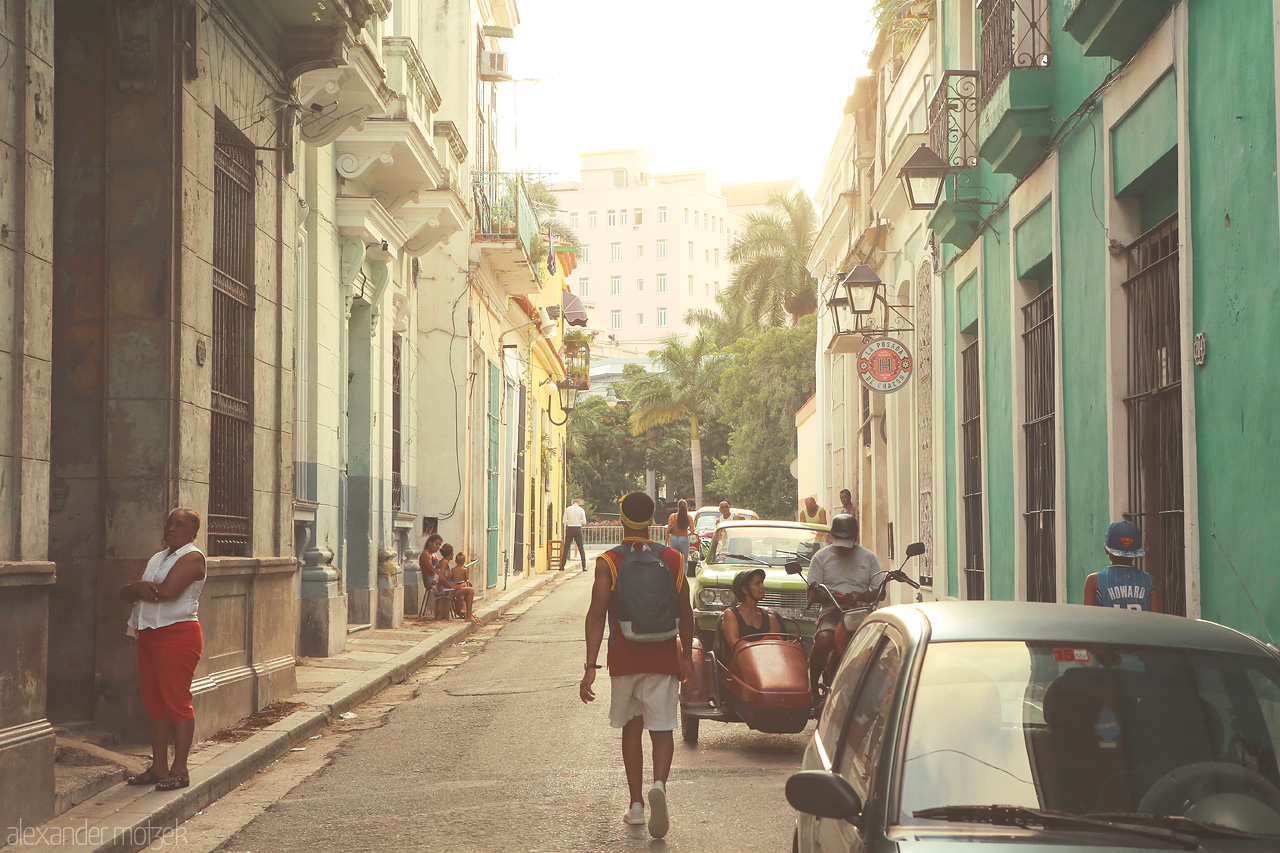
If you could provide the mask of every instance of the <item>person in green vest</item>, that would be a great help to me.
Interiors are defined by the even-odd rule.
[[[805,504],[798,514],[798,521],[805,523],[827,525],[827,513],[826,509],[818,505],[815,496],[811,495],[805,498]]]

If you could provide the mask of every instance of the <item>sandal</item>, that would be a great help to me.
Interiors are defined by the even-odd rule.
[[[127,785],[134,786],[154,785],[163,779],[153,768],[148,768],[147,771],[127,777],[125,781]]]
[[[168,791],[180,789],[188,787],[190,783],[189,777],[184,777],[171,774],[157,781],[154,789],[162,791]]]

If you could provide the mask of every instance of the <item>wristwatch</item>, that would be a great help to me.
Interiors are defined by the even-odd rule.
[[[604,667],[599,664],[593,663],[584,663],[584,671],[589,670],[596,669],[600,669]]]

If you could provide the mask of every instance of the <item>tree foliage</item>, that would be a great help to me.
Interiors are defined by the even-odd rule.
[[[631,434],[624,407],[609,408],[602,397],[581,399],[570,415],[567,428],[567,443],[570,496],[583,498],[589,516],[595,513],[616,516],[617,501],[623,495],[642,486],[645,468],[644,442]]]
[[[769,329],[756,336],[740,340],[729,349],[732,358],[723,375],[716,403],[722,418],[731,428],[729,456],[715,469],[710,488],[736,505],[752,508],[764,518],[793,519],[797,505],[797,486],[789,467],[796,454],[795,414],[815,391],[814,345],[817,319],[810,314],[793,326]]]
[[[689,420],[690,462],[695,500],[701,503],[703,490],[703,464],[700,429],[700,420],[715,414],[715,400],[721,376],[728,359],[724,353],[717,351],[710,335],[700,332],[688,343],[674,336],[664,339],[662,347],[649,353],[655,361],[656,372],[635,377],[632,386],[632,432],[638,435],[685,417]]]
[[[748,213],[743,231],[730,247],[727,258],[736,266],[727,293],[729,301],[746,307],[753,321],[766,325],[775,326],[811,313],[817,308],[817,282],[808,274],[807,261],[818,227],[817,212],[804,190],[797,190],[792,195],[770,194],[765,211]]]

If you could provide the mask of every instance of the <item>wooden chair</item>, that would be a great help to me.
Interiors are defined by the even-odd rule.
[[[548,568],[553,571],[558,569],[561,558],[563,544],[562,540],[553,540],[547,541]]]

